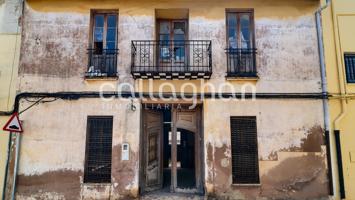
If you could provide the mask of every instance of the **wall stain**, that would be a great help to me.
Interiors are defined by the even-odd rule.
[[[278,160],[278,156],[277,153],[280,152],[320,152],[322,151],[321,146],[325,144],[324,141],[324,132],[323,128],[319,125],[316,125],[307,130],[307,135],[305,138],[301,139],[301,143],[300,146],[292,146],[274,151],[271,152],[267,158],[268,159],[262,159],[265,160],[274,161]]]
[[[139,158],[136,152],[130,151],[130,157],[128,161],[122,161],[121,158],[121,144],[120,144],[113,146],[112,157],[112,175],[114,182],[117,182],[117,187],[114,187],[114,190],[112,195],[116,195],[114,193],[120,194],[119,195],[119,197],[114,197],[115,199],[118,198],[127,199],[136,198],[138,195],[138,188],[134,186],[132,187],[126,188],[129,186],[133,184],[135,180],[134,180],[137,174],[137,177],[139,172],[136,171],[136,167],[138,166],[138,162]]]
[[[307,131],[308,134],[306,138],[302,139],[301,148],[303,152],[321,152],[321,146],[324,145],[324,132],[321,126],[314,126]]]
[[[50,193],[52,192],[57,194],[62,195],[68,200],[73,199],[80,199],[80,194],[81,188],[80,177],[83,177],[83,172],[79,171],[63,170],[58,171],[53,171],[44,173],[40,175],[32,175],[28,176],[24,175],[18,175],[17,177],[18,181],[17,186],[17,194],[26,197],[31,197],[32,195],[49,192]]]
[[[288,158],[283,161],[278,165],[273,168],[266,174],[261,177],[261,195],[265,197],[272,197],[272,199],[315,199],[320,198],[327,197],[328,193],[328,189],[326,171],[326,167],[324,161],[325,158],[314,153],[307,153],[309,154],[299,157],[294,157]]]

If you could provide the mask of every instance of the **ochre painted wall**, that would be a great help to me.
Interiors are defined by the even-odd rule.
[[[18,22],[18,18],[21,10],[21,1],[17,0],[5,0],[0,2],[0,111],[7,111],[12,109],[16,91],[16,81],[17,79],[21,40],[20,29]],[[1,131],[3,126],[9,118],[9,116],[0,116],[0,187],[0,198],[2,197],[6,163],[7,159],[8,140],[9,136],[8,132]]]
[[[323,21],[323,29],[326,64],[328,86],[329,94],[335,96],[329,100],[330,111],[331,131],[340,130],[342,157],[344,176],[346,199],[350,200],[355,199],[355,130],[354,124],[355,114],[355,103],[354,99],[355,89],[355,84],[347,83],[346,81],[344,59],[344,53],[355,53],[355,2],[351,0],[334,0],[330,7],[323,11],[322,15]],[[340,115],[341,117],[337,124],[335,121]],[[338,184],[337,179],[335,184]]]

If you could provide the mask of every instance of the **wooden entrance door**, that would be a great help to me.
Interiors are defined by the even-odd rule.
[[[183,109],[177,110],[173,110],[172,115],[173,122],[172,133],[172,181],[171,185],[172,187],[172,191],[177,192],[184,192],[189,191],[194,192],[198,192],[202,191],[201,176],[201,158],[202,154],[201,149],[201,144],[202,140],[201,135],[201,111],[199,107],[193,110]],[[194,144],[195,153],[194,151],[195,157],[195,179],[196,185],[194,189],[184,190],[187,188],[179,188],[177,182],[177,129],[184,129],[189,131],[194,134],[194,138],[195,146]]]
[[[144,144],[143,160],[144,164],[144,172],[143,176],[145,181],[144,191],[151,191],[156,190],[162,188],[162,147],[163,117],[161,112],[153,111],[145,111],[143,118],[144,132],[143,136]]]

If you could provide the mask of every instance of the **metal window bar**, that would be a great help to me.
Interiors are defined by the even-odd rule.
[[[163,73],[168,74],[179,73],[177,74],[186,73],[204,73],[211,74],[212,70],[211,41],[197,40],[167,40],[165,41],[145,40],[139,41],[132,41],[132,47],[131,70],[134,77],[134,73],[145,73],[156,74]]]
[[[234,184],[256,184],[260,183],[259,178],[258,153],[257,140],[256,117],[246,117],[231,117],[230,120],[231,129],[232,163],[232,180]]]
[[[227,59],[227,76],[232,77],[257,77],[256,62],[256,56],[257,50],[253,48],[228,48],[226,49]]]
[[[111,172],[112,150],[112,131],[113,117],[88,117],[88,126],[86,146],[86,156],[84,176],[84,183],[111,183]]]
[[[113,77],[117,76],[117,56],[120,50],[116,49],[88,49],[88,70],[85,75],[87,77]]]
[[[344,57],[345,62],[346,74],[347,82],[350,83],[355,83],[355,54],[345,54]]]

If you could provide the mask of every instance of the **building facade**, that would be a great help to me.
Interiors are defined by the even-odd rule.
[[[333,1],[328,8],[324,10],[322,14],[325,55],[329,99],[330,123],[330,131],[334,136],[333,164],[336,177],[335,183],[337,186],[338,198],[347,199],[355,199],[355,192],[353,188],[355,187],[355,140],[353,124],[354,114],[354,102],[353,98],[355,90],[354,84],[355,48],[355,42],[354,37],[355,31],[354,27],[355,23],[355,3],[352,1],[340,0]]]
[[[21,39],[20,18],[22,10],[22,1],[16,0],[4,0],[0,2],[0,71],[0,111],[9,112],[12,110],[16,93],[16,84],[18,72]],[[0,132],[0,196],[2,196],[3,192],[6,174],[6,168],[8,153],[9,134],[1,129]],[[0,125],[5,124],[9,117],[0,115]]]
[[[14,108],[20,111],[32,106],[20,115],[24,130],[21,143],[16,194],[18,199],[53,199],[123,199],[134,198],[156,190],[202,194],[223,199],[327,199],[330,191],[324,134],[324,125],[320,69],[315,14],[320,5],[314,0],[285,1],[281,0],[269,1],[258,0],[246,1],[179,1],[83,1],[52,1],[26,0],[23,13],[23,26],[18,88],[21,93]]]

